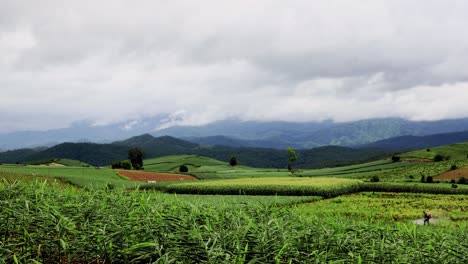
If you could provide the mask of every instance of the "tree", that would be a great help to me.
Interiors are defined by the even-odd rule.
[[[143,169],[143,161],[144,151],[139,148],[132,148],[128,150],[128,159],[129,159],[131,164],[135,170],[138,170]]]
[[[129,161],[125,160],[123,161],[117,161],[112,163],[112,169],[121,169],[130,170],[132,166]]]
[[[391,160],[392,158],[392,162],[396,162],[400,161],[400,157],[398,156],[394,156],[396,155],[392,156]]]
[[[290,147],[287,148],[288,154],[288,170],[292,172],[294,171],[292,164],[293,163],[297,160],[297,155],[295,151]]]
[[[436,154],[433,159],[435,163],[436,162],[439,162],[443,160],[445,158],[440,154]]]
[[[181,165],[179,168],[179,172],[188,172],[189,170],[187,166],[185,165]]]
[[[237,158],[233,156],[233,157],[230,158],[229,163],[231,166],[235,166],[238,165],[238,162]]]

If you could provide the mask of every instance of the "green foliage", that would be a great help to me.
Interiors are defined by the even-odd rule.
[[[462,177],[458,179],[457,183],[460,184],[468,184],[468,180],[466,178]]]
[[[185,173],[189,171],[188,167],[185,165],[181,165],[179,168],[179,172],[184,172]]]
[[[132,166],[135,170],[139,170],[143,168],[143,159],[144,153],[142,149],[138,148],[132,148],[128,150],[128,159],[129,159]]]
[[[398,156],[394,156],[396,155],[392,156],[391,160],[392,158],[392,162],[399,162],[400,161],[400,157]]]
[[[132,166],[130,162],[128,160],[125,160],[121,161],[117,161],[112,163],[111,168],[114,169],[118,169],[131,170]]]
[[[380,178],[378,176],[374,175],[371,179],[370,181],[373,182],[379,182],[380,180]]]
[[[237,158],[233,156],[233,157],[230,158],[229,163],[231,166],[235,166],[238,165],[238,162]]]
[[[428,176],[426,179],[426,182],[429,183],[433,183],[433,177],[432,176]]]
[[[416,193],[439,194],[459,194],[468,195],[468,188],[462,188],[454,189],[448,184],[406,184],[402,183],[398,184],[380,183],[363,183],[360,187],[360,191],[369,192],[382,192],[405,193]]]
[[[66,188],[41,184],[0,184],[0,199],[2,206],[0,213],[0,232],[2,239],[0,261],[7,263],[171,263],[308,263],[312,261],[319,263],[422,263],[428,261],[438,263],[466,263],[468,259],[465,253],[467,232],[466,217],[466,196],[396,196],[392,194],[366,194],[341,197],[292,207],[280,205],[316,199],[301,197],[297,199],[274,197],[228,197],[168,195],[146,192],[137,192]],[[436,216],[446,211],[450,220],[459,221],[456,225],[421,227],[403,221],[416,218],[421,208],[428,209]]]
[[[288,156],[288,171],[293,172],[294,170],[293,166],[292,165],[297,159],[297,155],[295,151],[290,147],[287,148]]]
[[[81,167],[57,167],[35,166],[11,165],[0,165],[0,173],[9,173],[25,175],[29,175],[35,177],[44,177],[55,178],[66,181],[76,186],[82,187],[91,186],[103,188],[110,182],[119,188],[133,187],[137,185],[135,182],[131,182],[119,175],[114,170],[107,168]]]
[[[445,159],[444,158],[441,154],[436,154],[433,159],[435,163],[436,162],[439,162]]]
[[[454,144],[438,147],[433,148],[428,151],[425,149],[410,152],[399,155],[405,159],[427,159],[434,160],[435,155],[438,154],[453,160],[464,159],[467,157],[468,147],[468,142],[463,143]]]
[[[172,192],[180,194],[224,194],[234,195],[238,194],[255,195],[281,195],[304,196],[311,196],[334,197],[343,194],[358,191],[361,181],[355,180],[332,178],[295,178],[287,177],[283,178],[280,177],[276,178],[251,178],[189,182],[180,182],[161,185],[151,185],[146,188],[154,188],[168,192]]]

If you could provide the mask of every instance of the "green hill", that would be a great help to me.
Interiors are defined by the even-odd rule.
[[[137,147],[143,149],[146,158],[153,158],[174,155],[196,155],[224,161],[228,161],[234,155],[241,165],[264,168],[286,168],[288,156],[286,150],[263,148],[212,146],[202,146],[183,140],[167,136],[156,138],[146,134],[110,144],[80,143],[64,143],[41,151],[31,150],[22,150],[0,153],[0,163],[27,163],[33,161],[53,159],[66,159],[79,160],[94,166],[106,166],[115,161],[127,159],[128,148]],[[298,159],[294,166],[304,168],[315,168],[355,164],[379,159],[392,154],[388,151],[377,149],[357,149],[335,146],[329,146],[314,149],[297,151]]]
[[[446,159],[450,160],[461,159],[468,159],[468,142],[464,142],[466,143],[461,143],[432,148],[408,152],[400,155],[401,158],[416,159],[433,159],[438,154],[442,155]]]

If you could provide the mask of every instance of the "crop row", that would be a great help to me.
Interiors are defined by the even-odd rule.
[[[79,190],[48,185],[4,184],[0,186],[0,233],[1,237],[0,262],[15,263],[173,263],[352,263],[422,263],[428,260],[432,263],[467,263],[466,246],[467,230],[466,225],[461,227],[429,228],[403,224],[377,224],[366,221],[357,221],[344,217],[338,217],[332,220],[315,217],[306,217],[287,208],[274,207],[257,204],[232,208],[221,204],[195,203],[172,196],[159,196],[155,193],[102,190]]]
[[[396,192],[440,194],[468,194],[468,188],[453,188],[448,184],[425,184],[403,183],[366,183],[354,180],[334,178],[291,178],[287,181],[288,178],[265,178],[261,179],[245,179],[206,181],[144,185],[139,188],[145,190],[150,190],[154,189],[170,193],[186,194],[223,195],[279,195],[302,196],[320,196],[326,198],[330,198],[349,193],[366,192]]]

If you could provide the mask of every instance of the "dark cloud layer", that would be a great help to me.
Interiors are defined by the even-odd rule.
[[[1,131],[63,127],[80,120],[92,120],[97,125],[165,113],[169,114],[168,124],[200,124],[232,117],[248,120],[276,120],[303,121],[331,119],[341,121],[378,117],[401,117],[416,120],[468,117],[468,35],[464,34],[468,25],[468,3],[463,1],[361,1],[358,5],[352,1],[76,1],[42,1],[0,0],[0,123]]]

